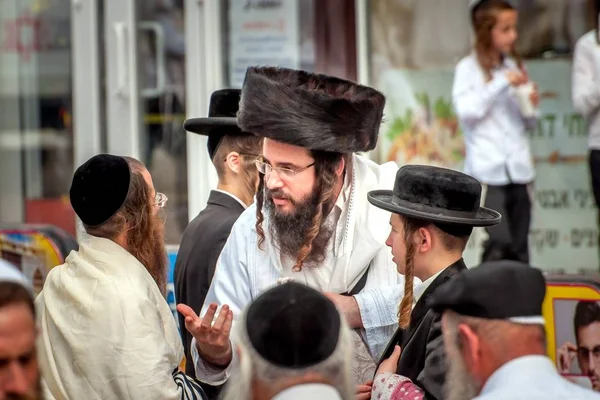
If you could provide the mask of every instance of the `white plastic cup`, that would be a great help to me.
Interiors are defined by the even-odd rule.
[[[516,95],[522,116],[526,118],[535,116],[537,110],[531,100],[531,95],[534,91],[534,82],[528,82],[518,86],[515,90]]]

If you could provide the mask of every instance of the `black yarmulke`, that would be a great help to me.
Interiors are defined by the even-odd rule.
[[[91,227],[98,226],[110,219],[123,205],[128,194],[131,174],[127,161],[122,157],[106,154],[101,154],[93,157],[77,169],[74,175],[69,193],[71,204],[75,212],[84,224]]]
[[[546,292],[545,279],[541,271],[526,264],[514,261],[496,261],[484,263],[475,268],[461,272],[455,278],[439,287],[431,299],[430,306],[438,312],[448,309],[452,310],[462,315],[488,319],[498,319],[507,320],[542,316],[542,305]]]
[[[331,356],[337,346],[341,326],[340,315],[335,306],[329,299],[319,292],[301,284],[290,282],[270,289],[257,298],[249,307],[246,318],[246,327],[251,344],[258,353],[267,361],[281,367],[300,369],[322,362]]]

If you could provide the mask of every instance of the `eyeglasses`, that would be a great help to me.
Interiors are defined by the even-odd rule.
[[[589,349],[585,347],[581,346],[576,349],[577,354],[580,359],[589,360],[590,354],[593,356],[594,360],[600,360],[600,346],[595,346],[593,349]]]
[[[158,192],[156,192],[155,197],[155,205],[156,205],[161,208],[164,208],[166,205],[168,198],[165,194]]]
[[[289,168],[279,167],[274,167],[270,164],[263,161],[258,158],[255,162],[256,167],[260,173],[266,175],[264,176],[269,176],[272,171],[276,171],[281,180],[291,181],[298,174],[302,172],[315,165],[315,161],[305,167],[295,170]]]

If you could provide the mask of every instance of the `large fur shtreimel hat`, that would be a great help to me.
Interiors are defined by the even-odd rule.
[[[251,67],[246,71],[238,115],[238,125],[242,130],[277,141],[314,150],[348,153],[368,151],[374,149],[376,145],[386,99],[383,94],[372,88],[334,77],[297,70],[273,67]]]

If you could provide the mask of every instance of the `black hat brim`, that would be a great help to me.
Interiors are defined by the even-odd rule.
[[[238,133],[242,135],[242,130],[238,127],[237,118],[231,117],[204,117],[202,118],[191,118],[184,121],[183,126],[186,131],[197,134],[208,136],[215,130],[225,128],[231,129],[232,134]]]
[[[368,200],[372,205],[390,212],[413,218],[448,224],[465,225],[476,227],[480,227],[491,226],[499,224],[501,220],[501,214],[495,211],[484,207],[479,208],[474,218],[468,218],[456,216],[452,216],[450,210],[446,214],[432,213],[392,203],[393,196],[393,192],[389,190],[376,190],[368,193]]]

